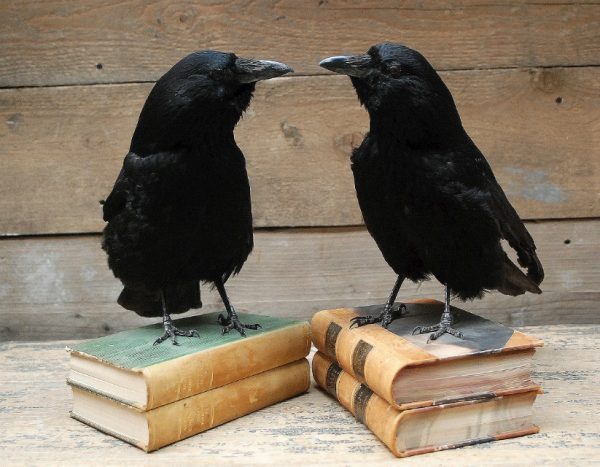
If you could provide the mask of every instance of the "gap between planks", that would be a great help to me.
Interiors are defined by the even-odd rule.
[[[4,277],[0,293],[0,315],[4,316],[0,329],[0,340],[15,339],[44,340],[74,336],[93,337],[152,322],[120,307],[115,301],[122,287],[107,267],[99,236],[45,237],[0,240],[0,269]],[[227,281],[228,293],[238,308],[261,314],[273,314],[308,320],[318,309],[384,303],[395,280],[394,275],[365,229],[291,229],[256,232],[254,250],[241,273]],[[548,323],[598,323],[600,318],[600,273],[596,260],[600,254],[600,220],[526,223],[536,242],[540,258],[546,271],[542,295],[525,294],[519,297],[509,297],[496,293],[486,294],[483,299],[456,305],[511,326]],[[418,286],[409,282],[400,290],[399,301],[420,297],[443,298],[443,288],[434,279]],[[191,313],[201,313],[223,309],[218,294],[202,286],[204,308]]]

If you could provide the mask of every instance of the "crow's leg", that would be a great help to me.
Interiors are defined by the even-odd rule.
[[[221,313],[218,317],[218,321],[223,327],[223,334],[227,333],[232,329],[236,329],[242,336],[246,337],[245,329],[251,329],[256,330],[261,328],[260,324],[245,324],[241,323],[233,306],[230,302],[225,289],[224,284],[222,278],[214,282],[225,306],[228,316],[224,317]]]
[[[351,320],[350,328],[355,326],[358,327],[369,324],[380,322],[382,327],[387,328],[392,321],[402,316],[402,312],[407,310],[405,304],[399,304],[398,308],[394,308],[394,303],[400,288],[404,280],[404,276],[398,276],[397,280],[390,294],[383,311],[377,316],[372,316],[356,317]]]
[[[182,331],[176,328],[173,324],[173,322],[168,312],[164,291],[161,291],[161,300],[163,312],[163,321],[164,333],[159,337],[155,341],[153,345],[157,345],[161,343],[169,338],[171,338],[173,345],[179,345],[177,341],[176,336],[194,337],[199,337],[198,331],[194,330],[186,331]]]
[[[441,317],[440,323],[436,325],[424,327],[425,326],[418,326],[413,329],[412,334],[421,334],[429,332],[432,332],[427,342],[429,343],[431,340],[435,340],[445,333],[447,333],[461,339],[463,338],[463,334],[452,327],[454,320],[450,307],[450,289],[446,283],[445,290],[445,303],[444,310]]]

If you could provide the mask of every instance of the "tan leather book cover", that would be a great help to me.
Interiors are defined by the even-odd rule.
[[[348,373],[369,387],[389,403],[400,409],[434,404],[436,401],[416,401],[412,403],[398,404],[393,400],[393,383],[403,370],[417,366],[468,358],[490,358],[506,352],[529,351],[532,355],[535,347],[544,345],[540,340],[465,311],[453,307],[457,327],[464,333],[464,340],[445,335],[427,344],[428,334],[412,335],[414,327],[420,325],[428,326],[439,322],[444,304],[434,300],[417,300],[406,304],[407,312],[403,317],[393,321],[386,330],[377,324],[349,329],[353,317],[379,314],[383,306],[374,306],[325,310],[316,313],[311,320],[311,338],[317,349],[341,366]]]
[[[468,431],[474,435],[459,439],[449,440],[443,443],[429,444],[428,428],[412,434],[418,439],[420,446],[403,449],[402,443],[398,441],[398,434],[402,424],[424,415],[433,415],[426,426],[430,427],[439,417],[438,415],[442,410],[454,416],[457,412],[476,408],[480,413],[494,409],[497,405],[506,403],[509,398],[522,399],[523,403],[531,406],[541,389],[538,385],[507,391],[481,399],[462,400],[440,405],[401,410],[390,405],[367,386],[361,383],[346,372],[337,364],[328,359],[324,354],[317,352],[313,358],[312,367],[313,376],[316,382],[320,386],[336,399],[362,423],[366,425],[397,457],[404,457],[480,443],[537,433],[540,428],[528,422],[516,430],[480,433],[475,425]]]
[[[85,398],[93,399],[97,406],[94,413],[99,414],[95,419],[75,409],[71,412],[71,416],[99,430],[123,440],[149,452],[212,428],[307,391],[310,385],[310,369],[307,359],[302,359],[194,396],[189,397],[145,412],[125,404],[90,392],[72,385],[75,401]],[[141,436],[128,436],[121,431],[123,423],[130,420],[132,425],[140,427],[140,416],[145,429],[139,431]],[[101,419],[106,413],[106,420]]]

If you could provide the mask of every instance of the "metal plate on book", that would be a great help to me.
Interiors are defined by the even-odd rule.
[[[436,340],[426,343],[431,333],[412,335],[413,329],[417,326],[431,326],[439,323],[444,304],[440,303],[406,303],[407,311],[402,317],[395,320],[387,327],[389,331],[405,339],[437,357],[444,358],[460,355],[474,353],[499,352],[504,348],[513,334],[514,330],[476,315],[454,307],[452,309],[455,320],[454,327],[463,333],[464,339],[459,339],[446,333]],[[354,308],[355,312],[360,316],[377,315],[383,310],[384,305],[374,305]]]

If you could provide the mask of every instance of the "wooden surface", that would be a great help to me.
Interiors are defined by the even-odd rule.
[[[120,307],[115,301],[122,287],[107,267],[105,254],[100,248],[100,237],[89,236],[13,239],[0,240],[0,268],[5,278],[0,285],[0,339],[38,340],[93,337],[152,322]],[[237,307],[254,312],[309,319],[317,310],[333,307],[384,303],[395,280],[394,273],[385,262],[370,235],[362,228],[338,228],[334,229],[292,229],[256,232],[255,249],[240,274],[226,283],[230,298]],[[597,263],[600,252],[600,220],[584,221],[553,221],[526,224],[538,245],[539,255],[547,273],[542,285],[543,295],[526,294],[519,297],[509,297],[496,293],[488,294],[483,299],[456,305],[512,326],[549,323],[600,323],[600,274]],[[399,300],[423,297],[443,298],[443,289],[437,281],[432,280],[420,286],[407,282],[400,291]],[[220,310],[223,306],[217,294],[208,287],[202,286],[204,309],[193,312]]]
[[[600,68],[556,68],[550,69],[463,71],[442,74],[455,96],[466,128],[489,160],[501,184],[523,219],[590,217],[600,215]],[[103,228],[99,200],[107,197],[117,176],[141,107],[152,84],[57,87],[0,90],[0,111],[5,124],[0,126],[0,235],[97,232]],[[349,157],[352,148],[358,145],[368,128],[368,117],[358,102],[349,80],[341,75],[274,80],[259,84],[252,106],[235,133],[246,156],[252,188],[254,218],[256,227],[356,225],[363,223],[355,195]]]
[[[599,4],[572,1],[550,2],[495,0],[471,0],[444,2],[411,0],[406,2],[378,1],[347,2],[339,0],[281,1],[139,1],[92,0],[84,3],[62,0],[4,0],[0,5],[0,40],[3,46],[0,55],[0,86],[25,86],[142,81],[155,80],[173,63],[191,51],[198,49],[235,50],[238,54],[285,61],[302,74],[325,73],[318,65],[319,59],[344,52],[363,52],[372,44],[388,40],[402,41],[424,52],[440,69],[459,69],[528,66],[582,65],[599,64],[598,45]]]
[[[535,356],[534,378],[547,391],[535,402],[533,419],[542,429],[537,435],[491,443],[398,460],[362,425],[325,393],[313,386],[308,393],[221,426],[148,455],[131,446],[69,418],[71,397],[65,382],[67,367],[66,341],[39,343],[0,343],[0,401],[0,458],[3,465],[135,465],[179,465],[183,464],[224,465],[270,464],[275,465],[366,465],[453,465],[470,466],[493,465],[545,465],[568,466],[597,465],[600,461],[600,396],[598,390],[598,367],[600,363],[600,327],[588,325],[529,326],[521,330],[544,339],[545,345]]]

